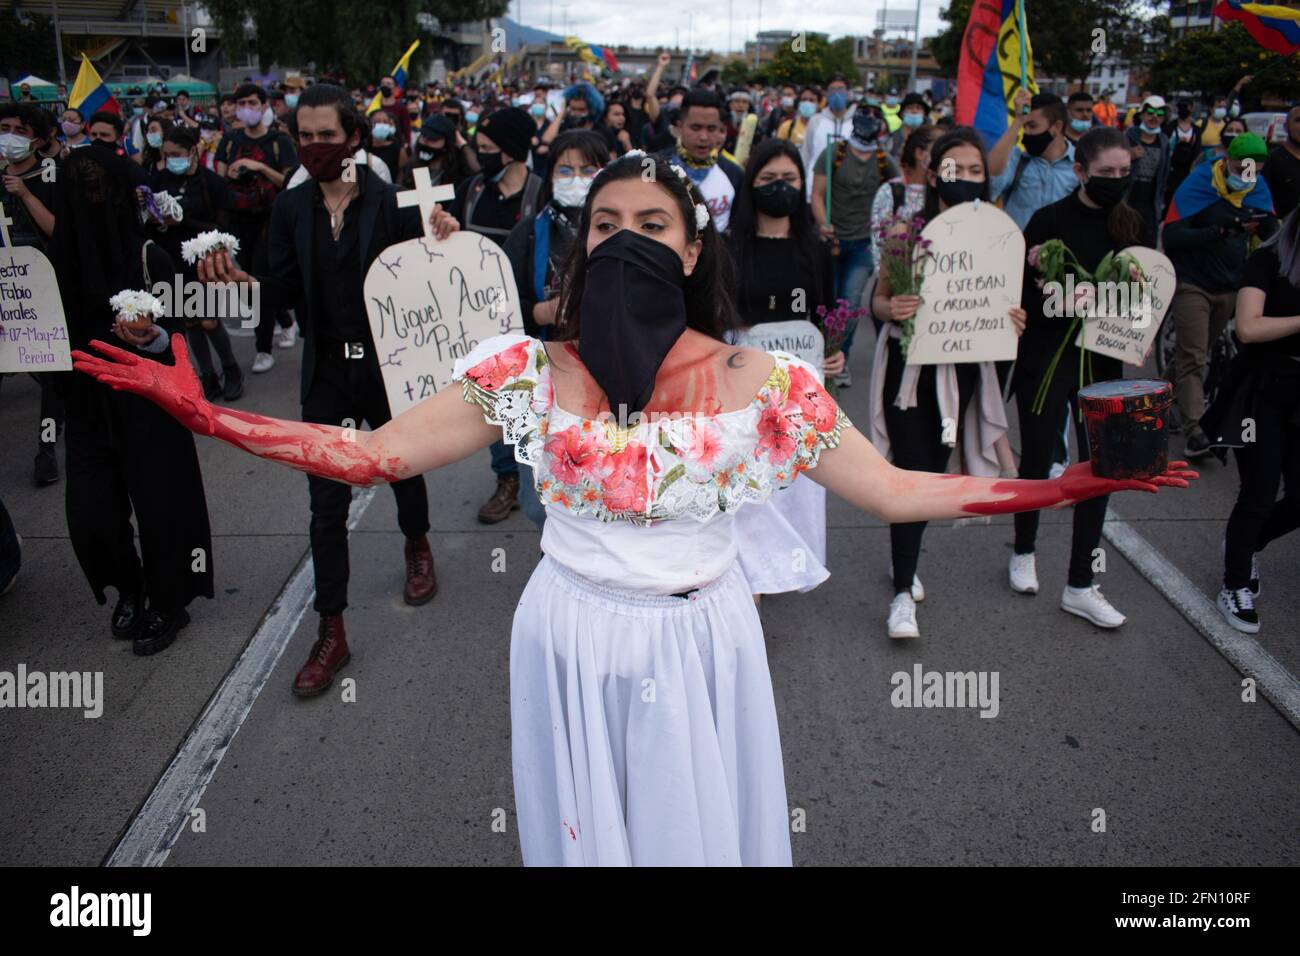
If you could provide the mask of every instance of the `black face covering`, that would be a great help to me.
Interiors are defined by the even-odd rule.
[[[579,357],[607,397],[611,411],[618,416],[623,405],[628,413],[641,411],[650,400],[659,367],[687,324],[682,260],[671,247],[624,228],[600,244],[588,256],[580,315]]]
[[[1111,209],[1122,200],[1127,192],[1131,181],[1131,174],[1120,177],[1109,177],[1091,176],[1084,185],[1084,189],[1087,196],[1104,209]]]
[[[1023,134],[1022,143],[1026,152],[1031,156],[1041,156],[1055,138],[1049,129],[1036,134]]]
[[[795,212],[800,206],[803,196],[803,192],[784,180],[776,180],[753,189],[754,206],[765,215],[775,217],[786,217]]]
[[[981,198],[985,186],[985,182],[958,179],[950,181],[940,178],[937,182],[936,187],[940,199],[949,207]]]

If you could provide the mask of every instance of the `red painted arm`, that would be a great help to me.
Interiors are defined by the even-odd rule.
[[[129,391],[150,399],[194,432],[218,438],[251,453],[318,476],[357,485],[381,484],[407,477],[417,472],[397,456],[385,455],[372,432],[277,419],[210,404],[192,367],[184,337],[173,335],[174,366],[151,361],[98,340],[90,344],[106,358],[74,350],[74,368],[115,389]]]

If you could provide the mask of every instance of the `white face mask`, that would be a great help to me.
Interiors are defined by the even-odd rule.
[[[267,106],[262,115],[262,125],[268,126],[272,124],[275,118],[274,110],[269,106]]]
[[[16,163],[22,161],[32,154],[35,148],[34,141],[15,133],[0,134],[0,156],[9,162]]]
[[[569,179],[558,179],[553,182],[553,195],[557,203],[565,207],[576,208],[580,207],[584,204],[595,177],[576,176]]]

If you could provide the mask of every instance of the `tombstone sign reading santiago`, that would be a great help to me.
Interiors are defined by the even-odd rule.
[[[511,266],[499,246],[486,236],[471,232],[456,232],[441,242],[428,234],[428,218],[436,201],[450,198],[451,188],[430,186],[427,169],[416,169],[417,189],[399,194],[399,202],[409,206],[418,200],[427,235],[392,245],[378,256],[365,277],[364,292],[371,331],[392,414],[397,415],[449,386],[455,362],[482,341],[496,335],[523,332],[522,314]]]
[[[1087,350],[1117,358],[1126,363],[1140,367],[1145,363],[1170,306],[1177,282],[1175,270],[1170,260],[1156,249],[1134,245],[1122,251],[1138,260],[1147,279],[1146,286],[1138,296],[1128,294],[1129,288],[1115,289],[1122,294],[1109,299],[1099,291],[1097,306],[1098,315],[1084,318],[1078,343]]]
[[[72,366],[66,322],[54,268],[42,252],[34,247],[10,245],[4,210],[0,204],[0,237],[4,244],[0,248],[0,373],[21,372],[70,371]]]
[[[931,241],[932,257],[926,264],[907,362],[916,365],[1010,360],[1017,356],[1018,337],[1007,314],[1009,309],[1020,305],[1026,250],[1023,235],[1012,219],[990,202],[966,202],[954,206],[934,218],[923,230],[922,237]]]
[[[820,329],[810,321],[801,319],[793,319],[783,321],[757,324],[737,335],[737,344],[753,347],[766,351],[784,351],[806,361],[820,372],[824,365],[824,340]]]

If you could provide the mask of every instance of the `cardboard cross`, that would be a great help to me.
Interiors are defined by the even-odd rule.
[[[6,215],[4,204],[0,201],[0,236],[3,246],[8,247],[12,245],[8,227],[14,224],[14,220]]]
[[[440,202],[453,200],[455,196],[454,187],[447,185],[434,186],[429,171],[426,167],[417,167],[414,171],[415,189],[398,192],[399,207],[419,206],[425,236],[431,235],[429,221],[433,213],[435,205]]]

